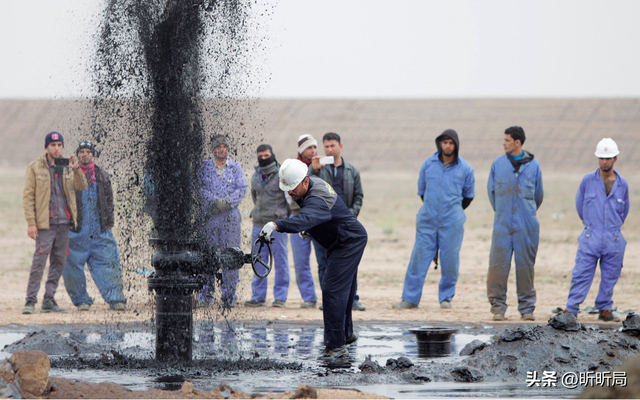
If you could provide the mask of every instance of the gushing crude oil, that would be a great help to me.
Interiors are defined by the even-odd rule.
[[[205,276],[220,276],[219,270],[230,267],[217,261],[207,243],[202,227],[206,212],[198,194],[201,163],[212,154],[214,141],[224,141],[232,150],[252,139],[247,122],[251,117],[246,101],[237,100],[244,96],[249,72],[243,61],[250,49],[247,30],[250,2],[236,0],[212,1],[153,0],[145,2],[110,0],[106,7],[99,37],[94,83],[97,95],[91,104],[93,139],[103,148],[101,162],[113,168],[118,196],[124,205],[119,209],[117,223],[121,233],[120,247],[124,265],[139,271],[149,270],[148,259],[140,256],[149,252],[149,238],[154,245],[153,274],[149,280],[149,288],[155,292],[156,315],[151,317],[156,325],[156,359],[167,361],[190,361],[192,356],[193,318],[192,305],[193,293],[202,287]]]

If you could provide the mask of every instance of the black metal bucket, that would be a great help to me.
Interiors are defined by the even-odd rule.
[[[440,327],[432,327],[426,326],[424,327],[414,328],[409,330],[409,333],[416,335],[417,343],[417,349],[418,357],[445,357],[451,355],[451,336],[460,330],[454,328]]]

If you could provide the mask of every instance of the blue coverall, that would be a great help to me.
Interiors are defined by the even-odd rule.
[[[207,245],[214,249],[223,249],[229,247],[241,247],[241,216],[237,207],[246,195],[247,183],[241,167],[237,162],[231,159],[227,159],[227,164],[221,177],[218,176],[213,158],[202,162],[199,172],[200,192],[201,204],[203,208],[203,213],[208,216],[203,222],[202,231]],[[234,305],[236,300],[236,288],[240,273],[236,270],[222,270],[221,297],[226,304]],[[199,302],[208,304],[212,301],[215,284],[215,276],[208,276],[205,284],[199,294]],[[212,214],[208,212],[219,198],[230,202],[231,208],[221,212]]]
[[[439,302],[451,301],[455,294],[455,288],[458,277],[460,249],[463,239],[466,216],[462,207],[463,198],[473,199],[475,182],[474,171],[468,162],[458,156],[456,163],[446,168],[436,153],[423,162],[418,181],[418,195],[423,196],[424,202],[416,217],[416,239],[405,278],[402,300],[417,305],[421,299],[424,283],[429,267],[439,248],[442,274],[439,286]]]
[[[317,296],[315,292],[315,287],[310,267],[310,259],[312,239],[309,238],[303,239],[296,233],[292,234],[289,234],[290,239],[296,277],[296,281],[303,301],[308,302],[317,302]]]
[[[352,310],[358,267],[367,243],[367,232],[327,182],[317,177],[310,177],[308,192],[302,200],[297,202],[302,210],[295,216],[275,221],[279,232],[296,233],[302,231],[306,231],[323,246],[327,249],[328,259],[322,292],[323,296],[324,340],[327,347],[334,348],[343,346],[347,338],[353,334]]]
[[[578,238],[579,246],[577,252],[566,310],[577,315],[581,303],[585,300],[593,280],[597,263],[600,259],[601,281],[595,304],[599,310],[611,310],[613,302],[612,297],[614,287],[620,277],[626,243],[620,229],[629,213],[629,191],[627,181],[616,172],[617,177],[608,196],[599,169],[592,173],[588,174],[583,178],[576,195],[576,208],[579,215],[584,224],[584,229]]]
[[[123,291],[122,272],[117,244],[110,229],[101,230],[100,219],[97,201],[97,184],[89,183],[87,189],[82,192],[82,224],[79,232],[71,231],[69,235],[69,252],[63,274],[66,289],[74,305],[79,306],[83,304],[93,305],[93,301],[86,289],[86,280],[84,269],[86,263],[93,279],[104,300],[112,307],[117,303],[126,303]]]
[[[535,308],[536,294],[534,287],[534,267],[539,241],[539,223],[536,213],[543,200],[543,185],[539,162],[528,153],[524,155],[531,160],[521,165],[516,173],[512,163],[506,154],[496,158],[492,165],[487,186],[490,203],[495,212],[487,284],[487,294],[493,314],[506,314],[507,282],[513,256],[515,260],[516,270],[516,283],[518,299],[518,309],[521,314],[533,313]]]

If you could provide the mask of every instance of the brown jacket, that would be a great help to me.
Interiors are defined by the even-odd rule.
[[[44,229],[49,229],[49,205],[51,193],[51,185],[49,168],[46,154],[30,163],[27,169],[23,194],[23,205],[28,226],[36,225],[39,230]],[[66,199],[73,227],[77,224],[77,212],[75,191],[81,191],[87,188],[87,182],[84,173],[78,167],[75,171],[66,170],[63,176],[63,185]]]

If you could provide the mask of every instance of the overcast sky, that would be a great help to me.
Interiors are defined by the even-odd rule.
[[[638,49],[640,0],[581,1],[445,0],[434,1],[328,0],[262,0],[256,12],[269,11],[263,16],[256,15],[260,37],[265,36],[263,51],[255,53],[256,85],[250,94],[261,97],[312,98],[387,98],[578,97],[640,97],[640,53]],[[92,35],[97,29],[102,2],[83,0],[2,0],[0,4],[0,98],[57,98],[89,95],[91,57],[95,50]]]

